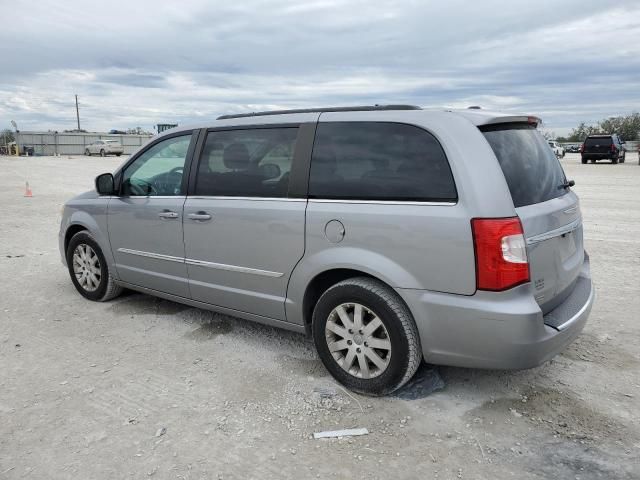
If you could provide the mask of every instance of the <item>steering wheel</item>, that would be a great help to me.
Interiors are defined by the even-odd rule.
[[[146,196],[150,195],[157,194],[157,191],[154,185],[150,182],[140,179],[136,179],[135,183],[129,181],[129,186],[131,193],[137,196]]]

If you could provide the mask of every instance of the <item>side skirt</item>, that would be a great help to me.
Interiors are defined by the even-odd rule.
[[[213,311],[227,315],[237,317],[251,321],[304,334],[306,328],[302,325],[295,324],[284,321],[245,312],[202,302],[166,293],[140,286],[117,280],[114,282],[125,288],[191,306],[197,308]]]

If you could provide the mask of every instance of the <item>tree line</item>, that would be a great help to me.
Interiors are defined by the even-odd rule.
[[[625,140],[635,140],[639,139],[640,129],[640,113],[636,112],[626,116],[611,117],[602,120],[594,125],[588,125],[584,122],[580,123],[576,128],[572,129],[571,133],[566,137],[558,137],[556,140],[560,142],[583,142],[586,137],[593,134],[606,134],[615,133],[621,136]]]

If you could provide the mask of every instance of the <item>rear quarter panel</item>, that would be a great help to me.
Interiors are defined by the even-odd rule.
[[[475,291],[475,259],[470,220],[475,217],[506,217],[515,215],[515,209],[503,174],[490,147],[476,126],[461,116],[451,112],[405,111],[404,112],[358,112],[321,114],[320,121],[373,121],[406,123],[422,127],[434,135],[442,145],[450,164],[458,193],[458,202],[452,205],[370,202],[365,203],[333,201],[310,200],[307,207],[305,255],[292,273],[287,298],[287,320],[302,324],[302,301],[306,287],[313,278],[324,271],[339,268],[349,268],[365,272],[396,288],[436,291],[464,295],[473,295]],[[338,243],[331,243],[325,234],[325,226],[332,220],[339,220],[344,226],[344,239]]]

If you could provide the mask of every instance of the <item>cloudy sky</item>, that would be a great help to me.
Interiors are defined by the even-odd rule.
[[[640,2],[620,0],[614,2],[583,0],[532,1],[398,0],[201,1],[113,0],[109,2],[0,0],[4,18],[0,30],[0,129],[15,120],[21,130],[75,128],[74,93],[79,95],[82,127],[94,131],[142,126],[147,129],[158,123],[183,123],[212,119],[221,114],[265,109],[379,103],[408,103],[434,107],[465,107],[470,105],[542,115],[547,128],[563,135],[580,121],[594,122],[602,118],[640,110]]]

